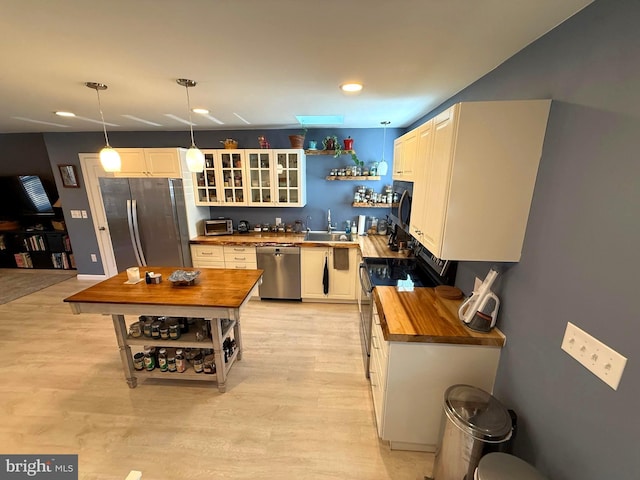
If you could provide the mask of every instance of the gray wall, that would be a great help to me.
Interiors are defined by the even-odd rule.
[[[521,262],[502,266],[506,269],[498,289],[503,302],[498,322],[507,337],[499,369],[494,395],[519,414],[519,431],[514,451],[555,480],[637,479],[640,475],[640,456],[638,452],[640,376],[637,341],[640,336],[635,288],[638,284],[640,233],[640,161],[640,38],[638,27],[640,4],[637,0],[599,0],[442,105],[424,119],[461,100],[552,98],[553,102]],[[628,357],[627,367],[616,392],[559,349],[568,320]],[[456,283],[468,293],[475,275],[484,278],[491,265],[482,263],[462,263]]]

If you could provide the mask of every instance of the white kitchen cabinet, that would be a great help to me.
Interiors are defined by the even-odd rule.
[[[466,102],[456,104],[429,121],[431,127],[425,126],[424,135],[418,142],[418,174],[415,178],[410,230],[417,240],[439,258],[454,260],[514,262],[520,258],[550,107],[550,100],[526,100],[522,101]]]
[[[384,340],[379,314],[383,314],[376,307],[374,311],[371,344],[370,379],[378,436],[389,443],[392,450],[435,451],[438,442],[443,409],[444,393],[449,386],[456,384],[469,384],[492,393],[501,347],[470,345],[458,345],[435,343],[405,342],[388,342]]]
[[[358,248],[348,248],[349,270],[335,270],[334,265],[334,247],[306,247],[301,249],[301,292],[302,300],[330,300],[336,302],[356,302],[356,286],[358,270],[357,253]],[[325,259],[328,265],[329,283],[328,294],[324,294],[323,285],[323,279]]]
[[[252,246],[232,245],[226,245],[223,247],[224,251],[224,256],[225,268],[232,269],[256,269],[257,265],[256,248]]]
[[[409,229],[412,236],[421,243],[424,244],[423,232],[427,230],[424,224],[426,215],[428,183],[431,177],[427,175],[426,170],[427,163],[426,159],[430,158],[432,150],[434,125],[434,121],[430,120],[417,128],[417,142],[415,171],[411,216]]]
[[[225,262],[224,247],[220,245],[194,244],[190,246],[192,259],[193,268],[225,268]]]
[[[244,150],[224,149],[202,150],[205,157],[205,171],[193,174],[194,190],[196,205],[211,206],[247,206],[247,187]]]
[[[414,129],[401,136],[394,141],[393,180],[414,181],[414,173],[416,164],[417,142],[417,130]]]
[[[180,148],[118,148],[117,151],[121,158],[121,170],[112,174],[116,177],[149,177],[178,178],[182,178]]]
[[[247,176],[249,180],[249,197],[248,201],[250,206],[257,206],[300,207],[306,205],[306,157],[303,150],[293,149],[287,149],[273,150],[262,149],[258,150],[245,150],[247,161]]]

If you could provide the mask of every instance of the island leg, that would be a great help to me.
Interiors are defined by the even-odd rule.
[[[121,360],[126,380],[130,388],[135,388],[137,385],[137,380],[134,374],[133,362],[130,348],[126,342],[127,332],[124,315],[113,314],[112,318],[117,341],[120,353]]]
[[[237,360],[242,360],[243,346],[241,331],[240,318],[239,313],[236,318],[236,322],[234,328],[234,337],[236,342],[237,350]]]
[[[222,346],[223,342],[222,335],[221,318],[210,318],[211,330],[214,352],[214,357],[216,365],[216,377],[219,391],[222,393],[226,393],[226,366],[224,361],[223,348]]]

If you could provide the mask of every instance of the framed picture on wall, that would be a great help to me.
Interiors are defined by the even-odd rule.
[[[78,179],[75,166],[73,165],[58,165],[63,185],[66,188],[79,188]]]

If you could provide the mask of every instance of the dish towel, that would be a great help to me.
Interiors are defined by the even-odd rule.
[[[328,294],[329,288],[329,278],[328,261],[327,257],[325,257],[325,261],[323,275],[323,291],[325,295]]]
[[[333,263],[334,269],[339,270],[349,270],[349,248],[333,248],[333,259],[334,257]]]

